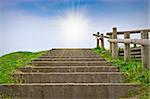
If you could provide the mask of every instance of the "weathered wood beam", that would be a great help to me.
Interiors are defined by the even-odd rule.
[[[112,56],[114,59],[118,58],[118,44],[115,42],[113,42],[112,45]],[[113,30],[112,38],[115,39],[117,39],[117,28],[114,27]]]
[[[104,49],[104,36],[105,35],[101,34],[101,40],[100,38],[101,42],[101,48]]]
[[[110,42],[110,52],[112,52],[112,42]],[[112,39],[112,35],[109,35],[109,38]]]
[[[93,36],[100,37],[98,34],[93,34]]]
[[[102,36],[105,38],[109,38],[109,36]]]
[[[99,43],[99,39],[97,39],[97,48],[100,48]],[[97,35],[99,35],[99,32],[97,32]]]
[[[149,32],[150,32],[150,29],[139,29],[141,30],[136,30],[124,31],[119,31],[118,30],[117,35],[125,34],[124,33],[130,32],[130,34],[141,33],[141,31],[145,31],[145,30]],[[114,32],[108,32],[105,34],[110,35]]]
[[[110,39],[107,41],[114,43],[122,43],[135,44],[146,45],[150,45],[150,40],[148,39]]]
[[[145,68],[150,69],[150,45],[149,46],[147,45],[142,45],[141,47],[142,61],[142,66]],[[141,39],[147,39],[148,41],[148,31],[147,30],[143,30],[142,32],[141,30]],[[150,42],[148,43],[150,44]]]
[[[126,61],[130,60],[130,44],[125,43],[124,46],[125,44],[124,53],[124,61]],[[125,39],[129,39],[130,37],[130,32],[126,32],[124,36]]]
[[[104,48],[104,37],[106,37],[102,34],[98,34],[100,33],[98,31],[97,34],[93,34],[93,36],[95,36],[97,40],[97,49],[99,46],[99,39],[101,42],[101,48],[105,49]]]

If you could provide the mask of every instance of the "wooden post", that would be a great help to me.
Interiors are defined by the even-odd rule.
[[[101,34],[101,48],[104,49],[104,36],[105,35]]]
[[[99,39],[97,39],[97,48],[100,48],[99,43]],[[97,35],[99,35],[99,32],[97,32]]]
[[[130,44],[124,43],[125,44],[124,53],[124,61],[126,61],[130,60]],[[130,37],[130,32],[126,32],[124,35],[124,39],[129,39]]]
[[[114,59],[118,57],[118,43],[112,43],[112,56]],[[112,39],[117,39],[117,28],[113,28]]]
[[[134,48],[138,47],[136,46],[138,45],[134,44]]]
[[[150,46],[146,45],[142,45],[141,47],[142,59],[142,66],[145,68],[150,69]],[[144,30],[146,31],[141,31],[141,39],[148,39],[148,31]]]
[[[147,60],[147,64],[148,64],[146,68],[150,70],[150,46],[149,44],[147,51],[148,49],[148,56],[149,58]]]
[[[112,43],[110,41],[110,52],[112,52]],[[112,39],[112,33],[109,37],[109,39]]]

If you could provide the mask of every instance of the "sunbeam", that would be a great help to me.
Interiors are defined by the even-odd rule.
[[[80,39],[80,42],[87,31],[88,27],[88,22],[86,18],[85,19],[84,15],[72,13],[70,13],[63,19],[61,19],[60,24],[62,32],[63,37],[65,41],[69,42],[73,42],[75,43],[79,41]]]

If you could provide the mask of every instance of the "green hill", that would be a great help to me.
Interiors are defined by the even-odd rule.
[[[14,72],[16,69],[25,65],[31,61],[32,60],[46,53],[46,51],[42,51],[38,52],[34,52],[36,53],[30,52],[14,52],[0,57],[0,83],[9,83],[16,82],[11,76],[10,74]]]

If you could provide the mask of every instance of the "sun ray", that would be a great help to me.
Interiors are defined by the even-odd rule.
[[[70,12],[64,19],[61,19],[59,23],[62,31],[62,35],[64,39],[64,41],[69,42],[75,42],[73,43],[77,42],[82,39],[84,35],[87,31],[88,26],[88,22],[85,17],[81,14],[77,14],[77,13]]]

